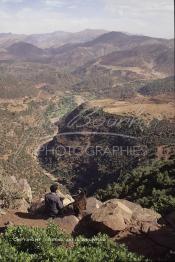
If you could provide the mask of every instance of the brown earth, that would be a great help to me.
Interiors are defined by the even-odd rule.
[[[175,108],[174,97],[162,96],[158,96],[150,98],[139,95],[137,97],[126,101],[117,101],[113,99],[108,99],[94,100],[87,103],[88,108],[89,107],[99,107],[103,108],[104,111],[113,114],[132,114],[140,117],[146,120],[147,119],[151,120],[154,118],[160,119],[161,120],[162,118],[173,119],[175,116]]]
[[[48,222],[47,220],[39,219],[35,219],[31,218],[31,216],[27,213],[20,212],[16,210],[5,210],[6,214],[4,215],[0,215],[0,228],[3,228],[4,226],[9,224],[9,223],[13,225],[20,226],[18,225],[23,225],[31,227],[47,227]]]

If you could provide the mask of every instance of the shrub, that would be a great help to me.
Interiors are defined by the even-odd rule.
[[[149,165],[136,168],[130,173],[124,174],[121,178],[123,179],[117,183],[113,183],[109,185],[104,189],[98,191],[97,195],[102,201],[112,198],[124,198],[128,200],[136,202],[147,208],[152,208],[159,212],[163,214],[172,211],[175,207],[175,179],[174,175],[175,171],[175,160],[170,160],[168,161],[154,161]]]
[[[112,262],[117,261],[121,262],[128,261],[134,261],[139,262],[148,260],[143,257],[130,252],[127,249],[124,245],[117,245],[105,235],[100,234],[90,239],[87,239],[82,236],[80,236],[74,239],[60,231],[58,227],[54,225],[49,225],[46,229],[36,228],[28,228],[24,226],[16,227],[12,227],[8,228],[5,234],[0,239],[0,261],[5,262],[44,262],[48,261],[57,262],[57,261],[64,262],[100,262],[107,261]]]
[[[8,242],[1,238],[0,239],[0,261],[3,262],[28,262],[32,261],[32,256],[30,254],[22,252],[19,253],[14,246],[13,246]]]

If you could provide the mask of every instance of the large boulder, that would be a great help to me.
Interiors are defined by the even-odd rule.
[[[86,208],[86,214],[91,214],[102,205],[102,202],[98,200],[94,197],[89,197],[88,199],[87,197]]]
[[[117,202],[122,204],[127,207],[131,210],[132,210],[133,216],[132,214],[132,219],[135,220],[143,222],[157,222],[157,221],[161,216],[160,214],[151,209],[146,208],[142,208],[141,205],[135,203],[122,199],[116,199]]]
[[[32,200],[32,191],[30,186],[27,180],[25,179],[20,179],[18,183],[15,177],[11,177],[11,182],[14,183],[15,189],[18,194],[17,193],[17,198],[14,198],[10,206],[15,209],[21,212],[27,212],[29,207]]]
[[[68,216],[60,217],[54,219],[54,223],[56,224],[63,230],[67,233],[73,233],[75,228],[79,222],[79,220],[76,216],[72,215]]]
[[[31,203],[32,199],[32,191],[30,186],[27,180],[25,179],[20,179],[18,185],[18,187],[24,199],[29,203]]]
[[[95,231],[107,233],[107,234],[112,236],[115,235],[121,231],[128,230],[133,230],[133,228],[136,232],[143,231],[148,231],[151,229],[155,230],[158,228],[157,221],[160,217],[158,213],[150,209],[143,208],[139,205],[125,200],[117,199],[113,199],[105,202],[97,209],[92,213],[91,218],[91,223]]]
[[[20,212],[26,212],[24,213],[28,212],[28,208],[30,207],[29,203],[23,198],[19,199],[14,199],[13,204],[13,208]]]
[[[0,206],[3,208],[8,208],[15,209],[17,206],[17,210],[19,207],[19,210],[26,210],[27,208],[27,203],[30,204],[32,200],[32,192],[31,188],[26,179],[20,179],[18,182],[15,176],[6,176],[4,177],[0,177],[1,186],[0,187]],[[21,204],[21,208],[20,206]]]

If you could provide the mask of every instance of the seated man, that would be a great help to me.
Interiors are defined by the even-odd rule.
[[[52,186],[51,184],[50,190],[51,192],[46,194],[45,197],[45,204],[46,210],[49,216],[54,218],[55,217],[59,215],[60,213],[61,215],[61,209],[63,208],[63,204],[61,199],[57,194],[58,186],[57,184],[53,184]]]

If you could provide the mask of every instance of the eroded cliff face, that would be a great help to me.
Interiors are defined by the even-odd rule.
[[[169,146],[174,143],[174,136],[171,134],[174,127],[173,115],[168,119],[166,114],[160,118],[156,114],[156,110],[150,108],[152,105],[148,103],[132,104],[128,102],[117,102],[113,100],[99,100],[83,104],[62,118],[58,124],[58,134],[49,143],[45,144],[40,152],[39,157],[41,164],[50,172],[62,179],[62,183],[65,183],[68,188],[73,191],[80,187],[85,188],[89,194],[94,194],[98,189],[106,187],[109,183],[122,181],[122,175],[140,165],[147,163],[151,160],[157,158],[157,148],[163,145]],[[173,153],[173,149],[168,158],[171,158]]]

